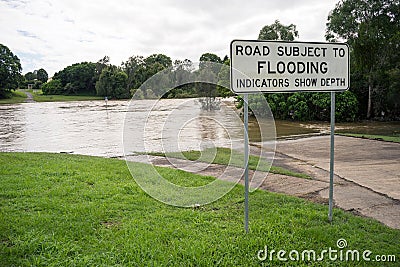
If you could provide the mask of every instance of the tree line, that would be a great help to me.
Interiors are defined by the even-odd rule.
[[[346,42],[350,48],[350,87],[348,91],[336,94],[336,117],[338,121],[352,121],[362,119],[369,119],[400,120],[400,0],[342,0],[337,3],[335,7],[329,14],[326,26],[326,40],[330,42]],[[328,120],[330,113],[330,93],[292,93],[290,94],[269,94],[265,95],[273,113],[276,118],[285,119],[308,120]],[[282,25],[278,20],[274,23],[263,27],[258,36],[258,40],[281,40],[292,41],[299,36],[295,25]],[[262,111],[256,111],[257,103],[256,99],[253,106],[257,113]]]
[[[197,97],[205,95],[204,90],[205,85],[200,86],[192,84],[184,85],[169,91],[156,87],[145,90],[140,94],[138,92],[142,84],[151,77],[160,71],[170,69],[170,75],[174,76],[167,78],[181,79],[201,74],[204,68],[196,69],[193,62],[187,59],[173,61],[170,57],[163,54],[154,54],[147,57],[139,56],[132,56],[126,61],[119,66],[110,64],[110,59],[107,55],[95,63],[91,62],[84,62],[71,65],[54,74],[52,80],[42,85],[42,90],[44,94],[52,94],[75,95],[79,94],[105,96],[105,97],[118,99],[131,97],[136,93],[137,98],[142,94],[143,98],[162,97],[168,98],[181,97]],[[200,58],[200,62],[210,61],[221,64],[225,61],[218,56],[211,53],[205,53]],[[218,91],[216,87],[207,91],[210,95],[215,91],[214,96],[226,95],[230,95],[229,88],[219,89]],[[214,74],[218,76],[219,68]],[[160,95],[161,91],[167,94]]]
[[[229,59],[226,55],[222,60],[217,54],[205,53],[200,57],[200,65],[197,69],[189,59],[172,61],[169,56],[162,54],[155,54],[145,57],[137,55],[131,57],[119,66],[110,64],[110,59],[106,56],[97,62],[85,62],[73,64],[56,73],[48,82],[48,74],[42,69],[22,75],[19,60],[6,46],[0,44],[0,97],[6,97],[10,90],[32,84],[34,88],[41,88],[44,94],[62,94],[66,95],[77,94],[106,96],[112,98],[128,98],[132,96],[139,98],[165,97],[169,98],[190,97],[203,97],[232,96],[229,87]],[[332,42],[342,41],[348,43],[350,47],[351,70],[350,90],[337,94],[336,109],[336,118],[340,121],[351,121],[367,118],[400,119],[400,4],[400,0],[340,0],[329,14],[326,26],[326,40]],[[265,94],[274,116],[281,119],[310,120],[329,120],[330,97],[328,93],[288,93],[286,94]],[[258,38],[260,40],[281,40],[292,41],[300,36],[294,24],[284,25],[277,20],[272,25],[267,25],[261,29]],[[142,84],[155,74],[166,69],[170,70],[161,84],[172,87],[167,90],[153,86],[142,88]],[[181,84],[186,80],[190,81],[215,76],[217,86],[207,83],[195,83]],[[262,110],[257,110],[257,96],[250,105],[253,112],[262,113]],[[210,68],[206,68],[207,62],[219,63]],[[180,85],[175,88],[172,79]]]

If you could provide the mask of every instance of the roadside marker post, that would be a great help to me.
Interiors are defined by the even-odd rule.
[[[300,42],[246,40],[233,40],[230,45],[230,86],[232,91],[237,94],[243,94],[244,106],[244,162],[245,196],[244,227],[247,234],[249,230],[249,183],[248,170],[249,148],[248,123],[248,108],[249,94],[256,93],[315,92],[331,92],[331,117],[330,140],[330,175],[328,220],[332,222],[333,196],[334,158],[335,99],[335,92],[341,92],[349,89],[350,82],[349,45],[342,43]]]

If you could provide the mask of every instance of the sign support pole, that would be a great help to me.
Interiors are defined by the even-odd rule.
[[[335,120],[335,92],[331,92],[331,112],[330,139],[330,175],[329,196],[329,211],[328,218],[330,222],[332,222],[333,196],[333,188],[334,168],[334,140]]]
[[[248,94],[244,94],[244,166],[244,171],[245,193],[245,199],[244,203],[245,207],[244,217],[245,215],[244,222],[245,232],[248,233],[249,231],[249,199],[249,175],[248,170],[249,150],[249,146],[248,125]]]

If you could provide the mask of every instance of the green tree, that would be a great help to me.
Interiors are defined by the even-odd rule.
[[[110,65],[110,57],[108,56],[104,56],[103,58],[99,60],[96,64],[96,72],[100,74],[101,74],[102,70],[106,67]]]
[[[64,89],[62,93],[65,94],[87,94],[92,95],[96,94],[95,84],[96,82],[96,64],[91,62],[84,62],[80,63],[77,63],[67,67],[60,71],[56,73],[53,77],[53,79],[59,79]]]
[[[13,89],[17,89],[19,85],[22,80],[21,70],[22,70],[19,58],[11,52],[11,51],[7,46],[0,44],[0,98],[4,98],[8,96],[9,91]]]
[[[191,60],[186,59],[184,60],[175,60],[173,64],[173,68],[169,74],[170,75],[169,79],[171,86],[169,87],[174,89],[167,91],[163,98],[179,98],[192,97],[196,96],[195,88],[190,81],[191,76],[194,69],[195,68]]]
[[[143,76],[144,80],[143,82],[147,80],[151,77],[159,72],[168,68],[172,66],[172,62],[171,58],[163,54],[154,54],[144,59],[144,69]],[[159,76],[156,80],[153,80],[146,86],[150,86],[151,91],[157,96],[161,96],[165,93],[165,88],[160,88],[165,83],[161,80],[163,76]]]
[[[302,121],[311,120],[325,120],[329,119],[330,111],[330,95],[326,93],[313,93],[295,92],[297,93],[279,94],[264,94],[275,118],[284,119],[290,119]],[[355,121],[358,110],[358,102],[355,94],[351,92],[345,92],[337,95],[336,108],[336,117],[338,121]],[[259,35],[259,40],[276,40],[293,41],[298,35],[295,25],[291,24],[287,26],[283,25],[277,19],[274,24],[268,25],[262,28]],[[256,101],[252,98],[253,103],[251,105],[252,112],[262,115],[262,108],[258,105],[261,101]]]
[[[299,35],[295,24],[285,25],[281,24],[279,20],[275,20],[274,24],[264,26],[259,33],[258,40],[273,40],[294,41]],[[293,110],[291,110],[294,106],[288,104],[289,99],[293,94],[265,94],[266,99],[270,106],[271,110],[276,118],[284,119],[290,117],[288,118],[293,118]],[[297,112],[300,114],[304,114],[304,112]],[[297,95],[291,98],[298,98]],[[301,106],[304,108],[304,105]],[[295,93],[296,94],[300,93]]]
[[[200,58],[200,62],[206,62],[206,61],[218,63],[222,63],[222,62],[221,58],[217,55],[212,53],[206,53],[202,54]]]
[[[145,81],[145,71],[144,58],[141,56],[131,56],[127,61],[122,63],[122,67],[128,77],[127,80],[127,86],[130,90],[134,90],[139,88],[141,84]]]
[[[155,65],[159,65],[161,66],[161,70],[172,66],[172,62],[171,58],[163,54],[154,54],[144,59],[144,62],[147,68],[150,68]]]
[[[218,79],[218,75],[221,69],[222,65],[222,61],[220,57],[215,54],[211,53],[205,53],[200,56],[199,70],[194,74],[202,81],[208,81],[206,82],[200,82],[196,84],[196,90],[199,96],[204,98],[202,101],[203,108],[207,110],[215,109],[215,107],[219,107],[215,99],[218,94],[217,89]]]
[[[400,68],[395,68],[388,71],[389,83],[388,91],[386,97],[387,109],[392,112],[392,116],[395,117],[399,118],[400,116],[400,100],[399,102],[400,96]]]
[[[63,88],[60,80],[54,79],[50,81],[43,84],[41,88],[44,95],[45,93],[45,95],[56,94],[54,95],[62,94]]]
[[[31,81],[33,82],[37,77],[35,73],[33,72],[29,72],[24,75],[24,76],[26,80],[27,81]]]
[[[206,68],[204,69],[200,69],[198,73],[197,72],[197,76],[200,82],[197,83],[197,91],[199,96],[202,97],[211,97],[215,98],[217,95],[216,89],[217,77],[213,71],[210,69]]]
[[[200,101],[203,110],[209,110],[207,111],[215,110],[219,109],[219,101],[216,100],[217,92],[216,88],[217,78],[214,72],[209,68],[203,68],[205,69],[200,69],[198,73],[198,77],[200,81],[208,81],[206,82],[200,82],[196,83],[196,87],[198,95],[201,97]]]
[[[128,76],[123,70],[115,66],[111,65],[103,69],[98,81],[96,83],[96,87],[97,95],[120,99],[121,98],[128,98],[130,94],[129,90],[127,88],[127,80]]]
[[[200,70],[206,68],[210,68],[211,71],[217,75],[220,70],[221,66],[220,64],[224,63],[223,62],[219,56],[215,54],[211,53],[206,53],[202,54],[199,60],[200,62],[199,66]],[[215,63],[219,63],[217,64],[209,64],[209,62]]]
[[[219,96],[226,97],[232,96],[234,95],[232,91],[230,89],[230,61],[227,56],[225,56],[224,63],[221,68],[218,74],[218,82],[217,91]]]
[[[35,71],[33,72],[27,72],[24,76],[23,74],[21,85],[20,83],[20,88],[28,88],[28,85],[33,85],[33,87],[37,87],[35,85],[35,81],[37,86],[38,85],[37,80],[36,72]]]
[[[170,84],[169,80],[169,76],[167,74],[163,75],[159,75],[153,76],[161,71],[166,70],[172,66],[172,62],[171,58],[165,55],[161,54],[154,54],[144,59],[144,65],[142,71],[142,75],[143,79],[142,83],[146,81],[145,89],[144,91],[147,97],[153,98],[153,94],[158,97],[163,96],[166,91],[166,87]],[[151,89],[152,94],[147,95],[147,89]]]
[[[381,99],[386,98],[385,92],[379,89],[386,88],[378,85],[388,79],[385,76],[385,70],[389,70],[397,66],[400,58],[400,54],[398,45],[400,40],[400,25],[399,21],[400,9],[400,2],[396,0],[341,0],[329,14],[326,33],[326,39],[330,41],[344,40],[350,45],[353,58],[352,71],[357,71],[361,74],[361,78],[365,80],[368,90],[364,90],[367,95],[367,114],[367,118],[373,117],[373,106],[378,105]]]
[[[154,54],[144,59],[142,56],[133,56],[129,58],[126,62],[122,63],[122,68],[127,75],[127,86],[132,93],[136,91],[131,89],[138,89],[144,82],[157,73],[172,66],[172,62],[171,58],[163,54]],[[158,88],[157,85],[148,84],[151,88],[154,94],[159,96],[163,94],[163,88]]]
[[[132,89],[131,91],[131,95],[132,95],[134,99],[140,99],[138,100],[144,99],[144,95],[142,90],[140,89]]]
[[[291,24],[287,26],[281,24],[279,20],[275,20],[274,24],[264,26],[260,31],[258,38],[258,40],[277,40],[294,41],[295,38],[298,37],[298,32],[295,25]]]
[[[43,68],[39,68],[41,69],[37,70],[36,75],[37,79],[41,81],[42,83],[46,83],[48,79],[48,73]]]
[[[33,85],[33,89],[40,89],[42,85],[43,84],[47,82],[48,78],[48,74],[42,67],[41,69],[26,73],[23,78],[24,78],[22,83],[21,88],[27,88],[29,84]]]

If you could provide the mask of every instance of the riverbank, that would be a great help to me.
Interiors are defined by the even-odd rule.
[[[396,255],[396,261],[399,256],[398,245],[400,231],[391,229],[373,220],[356,216],[338,209],[334,209],[334,220],[331,225],[327,220],[327,206],[313,203],[297,198],[258,190],[250,195],[250,233],[245,235],[243,231],[243,187],[238,185],[222,199],[203,207],[193,208],[179,208],[165,205],[151,198],[140,189],[131,177],[124,161],[75,155],[36,153],[0,153],[0,167],[2,182],[0,204],[1,211],[0,232],[0,262],[4,265],[119,265],[129,266],[150,265],[161,266],[179,264],[190,266],[209,266],[213,265],[236,266],[252,266],[260,264],[257,254],[267,246],[269,250],[315,250],[318,258],[323,249],[337,249],[337,240],[342,238],[347,241],[346,249],[357,250],[361,253],[366,250],[372,250],[371,259],[377,255]],[[200,184],[214,179],[167,168],[158,168],[166,177],[187,185]],[[133,175],[141,175],[152,166],[137,163]],[[359,261],[336,261],[335,266],[359,266]],[[299,261],[291,264],[307,266],[315,261]],[[275,255],[271,264],[278,265],[282,263]],[[321,262],[332,264],[327,254]],[[381,266],[380,262],[370,261],[371,266]]]
[[[27,97],[28,96],[24,93],[20,91],[12,91],[11,94],[12,94],[11,98],[0,99],[0,105],[3,104],[13,104],[22,103],[26,101]]]
[[[400,134],[395,136],[376,135],[370,134],[349,133],[348,133],[340,133],[339,135],[347,136],[352,137],[360,138],[365,139],[369,139],[373,140],[391,142],[400,143]]]
[[[79,101],[104,100],[104,97],[89,95],[43,95],[39,89],[38,93],[33,90],[22,90],[12,91],[12,95],[11,98],[4,99],[0,99],[0,104],[13,104],[29,102],[58,102]]]
[[[34,93],[33,97],[34,101],[39,102],[59,102],[78,101],[85,101],[100,100],[104,100],[104,97],[96,96],[75,95],[35,95]]]

